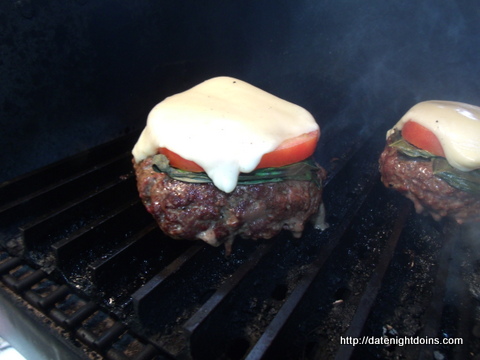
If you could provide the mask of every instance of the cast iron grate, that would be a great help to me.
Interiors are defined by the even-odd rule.
[[[225,258],[223,249],[210,247],[199,242],[176,241],[163,236],[139,201],[132,172],[130,150],[138,135],[134,133],[0,186],[0,217],[1,237],[0,270],[1,282],[9,294],[34,307],[68,335],[64,341],[74,341],[106,359],[301,359],[392,358],[420,359],[442,356],[463,359],[478,351],[479,341],[471,332],[479,324],[469,314],[478,301],[469,289],[473,286],[462,277],[460,260],[449,255],[458,247],[468,248],[470,244],[458,240],[466,230],[447,222],[437,223],[414,214],[408,201],[384,188],[379,179],[377,160],[384,143],[384,129],[378,129],[367,135],[338,138],[335,144],[324,143],[318,151],[318,160],[329,172],[324,194],[330,227],[322,233],[309,227],[300,241],[284,234],[267,241],[237,241],[230,256]],[[386,336],[463,337],[462,346],[353,346],[340,344],[340,336],[360,337],[365,335]],[[457,285],[452,291],[452,275]]]

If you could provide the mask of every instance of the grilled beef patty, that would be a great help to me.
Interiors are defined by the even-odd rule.
[[[439,220],[444,217],[454,218],[457,223],[471,222],[480,221],[480,197],[471,194],[453,187],[443,180],[434,175],[431,161],[408,157],[400,153],[394,148],[389,146],[393,139],[389,137],[385,148],[380,157],[379,164],[383,182],[385,186],[395,189],[413,201],[417,213],[429,213],[435,220]]]
[[[216,246],[226,241],[231,242],[235,236],[254,239],[264,238],[268,239],[279,233],[283,229],[289,230],[299,238],[308,219],[316,221],[318,215],[318,228],[322,227],[322,214],[318,214],[322,204],[322,189],[313,182],[289,180],[283,182],[248,185],[238,185],[232,193],[225,193],[210,183],[193,184],[172,179],[167,174],[154,171],[152,167],[152,156],[138,163],[134,163],[139,194],[146,208],[153,216],[164,233],[173,238],[194,240],[199,239]],[[318,172],[319,180],[324,180],[325,171],[321,168]]]

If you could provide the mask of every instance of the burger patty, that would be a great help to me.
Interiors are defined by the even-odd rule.
[[[173,238],[194,240],[199,239],[216,246],[226,241],[232,241],[235,236],[254,239],[264,238],[269,239],[284,229],[289,230],[298,238],[301,234],[308,219],[315,220],[322,203],[322,188],[313,182],[289,180],[282,182],[247,185],[239,185],[230,193],[223,192],[210,183],[188,183],[170,178],[167,174],[154,171],[152,167],[152,156],[134,165],[139,194],[147,210],[151,213],[164,233]],[[321,168],[317,173],[320,183],[325,177],[325,171]]]
[[[387,140],[387,144],[381,155],[379,162],[382,181],[385,186],[395,189],[413,201],[417,213],[430,213],[435,220],[439,220],[444,217],[449,217],[460,223],[480,221],[480,197],[453,187],[443,180],[433,174],[432,161],[408,157],[400,153],[395,148],[388,146],[391,142],[391,137]]]

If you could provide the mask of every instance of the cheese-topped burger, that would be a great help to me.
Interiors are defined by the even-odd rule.
[[[413,201],[418,213],[428,212],[437,220],[447,216],[453,218],[459,223],[480,221],[480,108],[469,104],[447,101],[425,101],[413,106],[387,134],[387,145],[380,158],[380,170],[384,184],[401,192]]]
[[[317,227],[323,228],[322,181],[325,177],[324,170],[311,159],[321,132],[320,128],[310,113],[301,107],[281,99],[240,80],[228,77],[218,77],[206,81],[184,92],[167,98],[153,108],[148,117],[147,124],[133,150],[134,162],[139,193],[147,209],[154,217],[162,230],[171,237],[179,239],[199,239],[215,246],[225,242],[230,245],[236,235],[246,238],[270,238],[285,228],[299,238],[308,219],[313,220]]]

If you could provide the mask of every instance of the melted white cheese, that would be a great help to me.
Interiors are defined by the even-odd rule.
[[[416,122],[430,130],[436,135],[442,146],[447,160],[453,167],[463,171],[469,171],[480,168],[480,107],[464,103],[448,101],[426,101],[417,104],[410,109],[391,130],[387,131],[387,138],[393,131],[393,129],[401,130],[404,124],[410,120]]]
[[[167,98],[152,109],[148,117],[146,126],[132,152],[137,163],[149,156],[156,154],[159,147],[164,147],[201,166],[219,189],[228,193],[236,188],[239,172],[248,173],[255,169],[263,155],[274,150],[285,140],[320,129],[312,115],[302,107],[281,99],[243,81],[229,77],[217,77],[206,81],[184,92]]]

